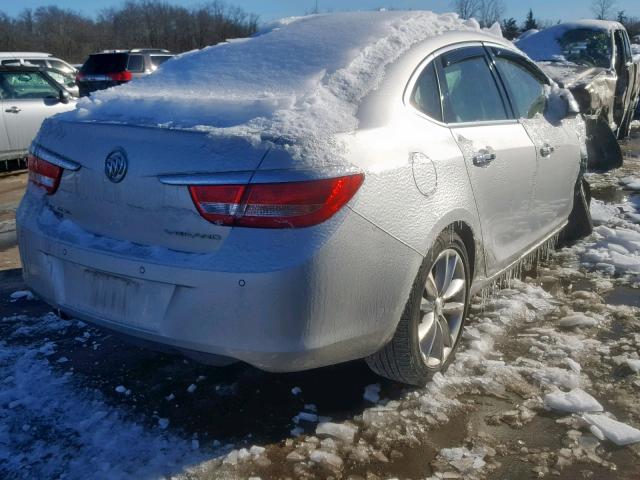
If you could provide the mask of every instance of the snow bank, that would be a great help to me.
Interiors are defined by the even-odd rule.
[[[555,392],[548,394],[544,397],[544,404],[547,408],[563,412],[576,413],[603,412],[603,406],[593,397],[581,389],[574,389],[569,392]]]
[[[620,182],[623,185],[627,188],[634,190],[640,190],[640,177],[629,176],[621,179]]]
[[[234,41],[183,54],[164,64],[155,74],[118,87],[99,92],[79,101],[76,110],[58,118],[87,121],[124,122],[145,125],[196,129],[219,135],[239,135],[255,141],[282,138],[282,143],[295,144],[294,157],[305,158],[311,154],[326,160],[332,154],[332,134],[354,131],[357,124],[356,113],[358,104],[364,96],[376,89],[384,75],[385,68],[418,42],[451,30],[478,31],[479,27],[475,20],[463,21],[454,14],[437,14],[426,11],[395,12],[353,12],[303,17],[280,22],[253,38]]]

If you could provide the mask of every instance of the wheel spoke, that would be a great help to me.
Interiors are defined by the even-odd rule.
[[[419,340],[421,343],[433,328],[434,319],[435,317],[433,312],[429,312],[424,315],[421,322],[418,327],[418,334]]]
[[[429,354],[429,360],[432,365],[439,365],[443,360],[444,351],[442,327],[439,321],[435,321],[435,332],[433,344]]]
[[[443,336],[442,340],[444,347],[452,347],[455,339],[452,339],[451,331],[447,320],[444,316],[439,318],[439,323],[441,327]]]
[[[442,297],[445,301],[455,297],[463,291],[465,286],[465,280],[461,279],[453,279],[450,283],[449,287],[444,293]]]
[[[443,313],[449,315],[462,313],[464,310],[464,303],[456,302],[448,302],[450,303],[446,303],[443,307]]]
[[[446,280],[447,273],[448,255],[448,251],[445,256],[445,257],[438,259],[434,267],[435,272],[436,296],[439,296],[443,290]]]
[[[430,322],[422,322],[419,327],[419,336],[420,348],[426,360],[427,360],[433,348],[434,342],[436,338],[437,329],[436,324],[438,323],[434,321],[434,315],[431,313]]]
[[[420,309],[423,314],[428,312],[432,312],[434,308],[434,302],[428,299],[422,297],[421,302]]]
[[[456,267],[458,260],[458,255],[455,253],[451,254],[453,255],[447,254],[446,260],[447,258],[446,265],[446,272],[445,281],[442,288],[440,292],[443,296],[448,289],[449,289],[455,273]]]
[[[434,300],[438,297],[438,291],[432,270],[429,274],[426,282],[425,289],[425,296],[427,299]]]

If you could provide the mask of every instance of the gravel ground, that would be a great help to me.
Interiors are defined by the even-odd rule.
[[[0,478],[144,478],[173,477],[194,479],[271,478],[527,479],[559,477],[565,479],[637,479],[640,468],[640,444],[616,445],[634,439],[634,430],[606,429],[608,418],[640,429],[640,267],[640,198],[631,188],[640,171],[640,131],[631,140],[625,144],[626,164],[621,170],[591,177],[597,233],[577,244],[560,249],[483,301],[476,298],[461,350],[446,375],[439,375],[424,389],[407,388],[378,378],[361,361],[298,374],[268,374],[242,364],[217,369],[124,343],[120,338],[77,321],[60,319],[24,289],[18,268],[0,271]]]

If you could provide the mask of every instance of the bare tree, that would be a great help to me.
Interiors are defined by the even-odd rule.
[[[474,17],[478,19],[479,23],[484,27],[488,27],[499,21],[505,11],[505,6],[503,0],[453,0],[451,4],[454,10],[461,18],[466,19]]]
[[[482,0],[452,0],[451,4],[454,10],[461,18],[466,19],[476,16],[478,13],[480,6]]]
[[[613,9],[615,4],[615,0],[592,0],[591,10],[595,14],[598,19],[602,20],[610,18]]]
[[[503,0],[480,0],[478,11],[478,19],[482,27],[489,27],[495,23],[499,22],[505,11],[505,5]]]

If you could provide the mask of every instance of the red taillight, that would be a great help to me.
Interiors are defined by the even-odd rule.
[[[85,76],[83,73],[79,72],[76,74],[75,81],[78,82],[82,82],[80,81],[84,80]]]
[[[116,81],[128,81],[132,80],[132,73],[128,71],[123,71],[121,72],[109,73],[108,76],[111,80]]]
[[[33,155],[29,155],[28,158],[29,180],[36,185],[44,188],[49,195],[54,194],[59,185],[63,171],[63,168],[41,159]]]
[[[337,178],[298,182],[237,185],[216,185],[206,186],[194,185],[189,187],[192,199],[201,215],[208,221],[222,225],[261,228],[296,228],[312,226],[327,220],[343,207],[353,196],[362,184],[364,177],[361,173]]]

